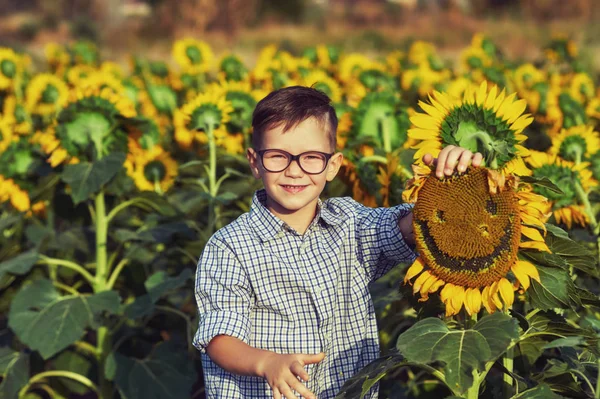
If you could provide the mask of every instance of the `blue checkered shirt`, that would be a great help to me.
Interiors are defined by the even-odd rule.
[[[376,319],[368,284],[384,274],[399,262],[414,262],[415,254],[402,238],[397,221],[411,210],[411,205],[405,204],[388,208],[368,208],[348,197],[319,201],[316,216],[304,234],[299,234],[266,208],[266,193],[263,188],[255,193],[250,211],[215,233],[206,244],[197,267],[195,294],[199,310],[199,327],[194,338],[194,344],[201,352],[207,398],[273,398],[273,392],[264,378],[229,373],[214,363],[204,350],[212,338],[220,334],[233,336],[254,347],[284,354],[294,353],[309,354],[326,352],[323,362],[304,366],[311,378],[304,385],[320,399],[333,398],[348,379],[380,355]],[[378,390],[376,385],[366,397],[376,399]]]

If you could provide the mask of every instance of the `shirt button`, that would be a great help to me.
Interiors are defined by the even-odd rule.
[[[317,287],[314,291],[316,295],[320,295],[323,289],[321,287]]]

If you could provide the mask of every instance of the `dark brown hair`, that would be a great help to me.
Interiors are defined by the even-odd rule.
[[[253,113],[252,126],[253,126],[252,143],[253,148],[258,150],[262,144],[262,138],[266,130],[273,129],[284,124],[283,132],[285,132],[311,117],[316,118],[318,122],[324,126],[329,125],[328,131],[329,141],[334,151],[336,147],[336,136],[338,121],[335,111],[331,104],[331,99],[324,93],[311,87],[297,86],[291,86],[274,91],[261,100],[257,105]]]

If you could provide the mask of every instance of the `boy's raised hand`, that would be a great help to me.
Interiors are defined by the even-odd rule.
[[[326,355],[322,352],[318,354],[280,354],[274,353],[266,358],[259,373],[262,377],[266,379],[273,391],[275,399],[280,399],[284,398],[291,399],[298,399],[291,390],[293,389],[307,399],[316,399],[316,396],[305,387],[298,379],[298,377],[307,382],[310,377],[304,369],[304,365],[317,363],[321,362]]]
[[[483,155],[478,152],[474,154],[470,151],[461,147],[450,145],[442,149],[436,161],[431,154],[425,154],[423,157],[423,162],[429,166],[435,163],[436,167],[436,176],[441,179],[445,176],[443,175],[450,176],[454,173],[455,168],[459,173],[463,173],[471,163],[476,167],[480,166],[483,160]]]

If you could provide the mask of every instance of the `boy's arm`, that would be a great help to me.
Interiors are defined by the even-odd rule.
[[[291,390],[292,388],[306,398],[315,398],[314,394],[307,389],[298,379],[298,377],[305,381],[309,381],[309,376],[303,365],[321,362],[324,357],[323,353],[313,355],[299,354],[280,354],[270,351],[255,348],[236,338],[225,335],[220,335],[213,338],[206,349],[207,353],[214,362],[225,370],[235,374],[261,377],[265,379],[274,391],[290,399],[297,398]]]
[[[225,334],[239,339],[245,342],[249,342],[250,328],[250,314],[254,301],[254,297],[246,270],[226,244],[215,239],[211,239],[206,245],[197,266],[196,277],[195,295],[199,313],[199,326],[194,338],[194,344],[201,352],[205,352],[208,344],[216,335]]]
[[[397,264],[403,262],[413,262],[416,257],[414,250],[414,238],[408,235],[412,221],[412,204],[403,204],[393,207],[370,208],[357,203],[356,222],[356,232],[359,258],[366,268],[369,281],[376,280]]]
[[[254,302],[254,297],[246,270],[226,244],[212,238],[205,247],[197,267],[195,295],[199,311],[199,326],[194,339],[194,345],[202,352],[206,352],[215,363],[230,373],[260,377],[265,378],[273,390],[290,399],[296,398],[290,389],[294,389],[305,397],[314,399],[314,396],[296,377],[308,380],[308,375],[302,366],[320,361],[325,357],[323,353],[315,355],[295,354],[283,355],[249,346],[250,322],[249,315]]]

